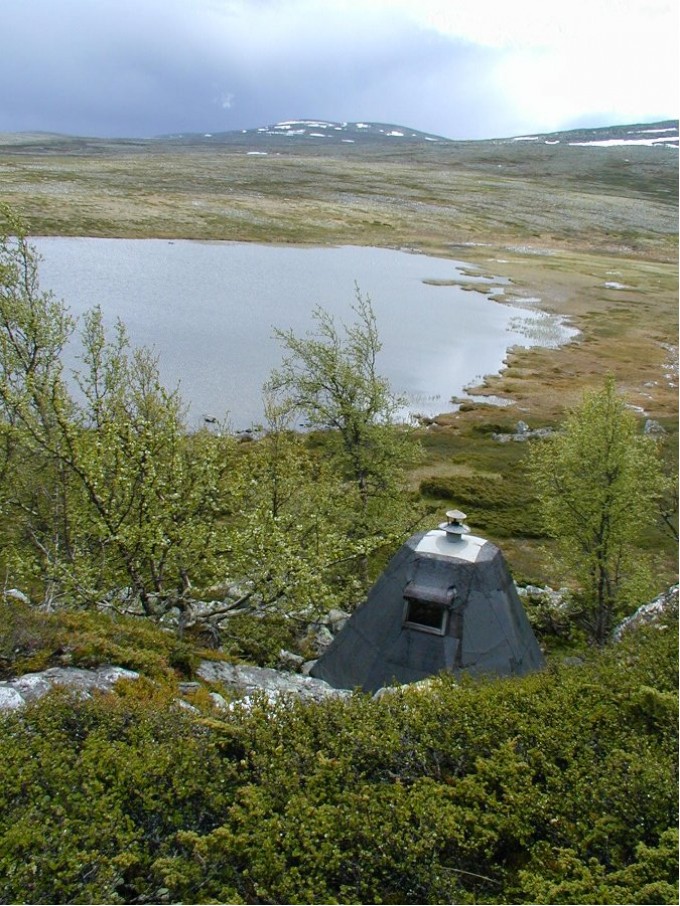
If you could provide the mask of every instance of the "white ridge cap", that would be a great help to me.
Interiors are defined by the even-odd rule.
[[[446,557],[465,560],[469,562],[476,562],[482,547],[488,543],[486,539],[468,534],[464,535],[458,540],[452,540],[445,531],[437,528],[426,533],[416,547],[416,552],[440,555]]]

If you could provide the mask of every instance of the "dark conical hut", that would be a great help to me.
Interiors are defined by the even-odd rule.
[[[501,552],[494,544],[469,534],[464,513],[449,511],[446,522],[437,529],[412,536],[393,557],[363,603],[310,672],[337,688],[359,688],[371,693],[391,683],[412,683],[443,671],[476,675],[522,675],[542,668],[544,661]]]

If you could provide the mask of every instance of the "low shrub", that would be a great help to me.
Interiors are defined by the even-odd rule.
[[[276,667],[279,662],[281,649],[295,648],[298,635],[302,626],[292,619],[276,613],[264,614],[243,614],[232,617],[223,622],[220,630],[222,650],[231,657],[241,659],[265,667]]]
[[[145,673],[151,676],[161,676],[167,673],[191,676],[201,653],[188,643],[178,639],[175,633],[164,629],[145,619],[78,610],[61,610],[46,612],[19,601],[0,601],[0,675],[5,678],[62,665],[91,668],[104,664],[112,664]]]
[[[273,705],[261,696],[246,710],[194,713],[176,707],[171,688],[146,679],[123,685],[118,693],[82,701],[58,693],[0,720],[0,901],[33,903],[263,903],[510,903],[677,902],[677,636],[671,624],[629,633],[619,645],[594,654],[579,667],[556,666],[522,679],[455,683],[449,675],[434,680],[425,688],[398,689],[376,702],[364,695],[312,705],[285,699]]]

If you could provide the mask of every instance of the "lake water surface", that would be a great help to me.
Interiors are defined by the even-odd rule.
[[[543,315],[490,301],[481,293],[465,291],[458,286],[432,286],[423,280],[460,280],[463,263],[404,252],[358,247],[305,248],[220,242],[59,238],[32,240],[42,257],[40,272],[42,289],[51,289],[77,316],[98,303],[108,324],[122,318],[134,344],[151,346],[159,356],[163,379],[170,387],[179,383],[182,396],[190,406],[190,425],[198,424],[204,416],[227,417],[236,430],[262,419],[261,390],[272,369],[281,363],[281,348],[273,337],[274,326],[301,334],[313,328],[312,311],[319,304],[341,321],[350,322],[356,286],[371,298],[383,346],[377,366],[396,391],[409,395],[412,411],[429,414],[450,410],[450,396],[461,394],[465,386],[481,376],[498,372],[510,345],[529,345],[533,327],[545,323]],[[565,341],[569,334],[557,330],[558,339]]]

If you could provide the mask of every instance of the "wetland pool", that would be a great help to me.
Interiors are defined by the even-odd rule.
[[[273,369],[281,363],[283,349],[274,337],[274,328],[291,329],[298,335],[314,329],[313,310],[318,305],[332,314],[338,323],[352,323],[356,288],[371,299],[382,344],[377,370],[389,380],[394,391],[408,397],[410,412],[429,416],[452,409],[450,397],[463,395],[466,386],[500,370],[508,348],[517,345],[557,346],[575,334],[554,318],[534,309],[501,304],[488,298],[486,293],[502,294],[506,280],[471,276],[468,264],[409,252],[350,246],[313,248],[226,242],[41,237],[30,240],[40,255],[40,284],[66,303],[74,317],[99,304],[108,326],[120,318],[126,325],[133,344],[150,346],[159,357],[161,376],[168,387],[178,386],[189,408],[188,423],[194,428],[206,418],[227,418],[234,431],[262,421],[262,387]],[[468,291],[455,283],[478,284],[485,292]],[[77,350],[70,349],[67,364],[76,365]]]

